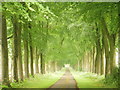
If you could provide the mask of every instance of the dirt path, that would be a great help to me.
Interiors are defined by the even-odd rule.
[[[74,78],[68,69],[67,69],[64,75],[53,85],[49,88],[49,90],[53,88],[72,88],[77,89],[77,84]]]

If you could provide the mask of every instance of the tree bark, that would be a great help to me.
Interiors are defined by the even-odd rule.
[[[33,56],[33,52],[32,39],[31,34],[29,32],[30,44],[30,53],[31,65],[31,74],[34,78],[34,67]]]
[[[92,56],[93,58],[92,57],[93,61],[92,72],[95,73],[95,47],[93,47],[92,55],[93,54]]]
[[[1,82],[5,85],[9,85],[9,80],[8,67],[8,50],[7,37],[7,32],[6,19],[4,15],[2,15],[2,78],[3,82]]]
[[[98,26],[96,24],[97,29],[96,27],[96,36],[97,34],[96,39],[97,37],[96,44],[96,54],[95,67],[95,73],[99,74],[100,72],[100,62],[101,58],[100,54],[101,56],[101,51],[100,38]]]
[[[104,42],[102,37],[102,47],[101,51],[102,49],[101,53],[102,51],[101,56],[101,73],[99,74],[103,75],[104,73]]]
[[[14,61],[14,78],[15,82],[18,82],[18,38],[17,33],[18,27],[18,23],[16,15],[14,15],[13,20],[13,29],[14,43],[14,59],[13,57]]]
[[[24,63],[25,75],[26,78],[29,78],[29,60],[28,55],[29,57],[28,48],[28,41],[26,40],[24,40]]]
[[[24,47],[24,63],[25,77],[28,78],[29,78],[29,54],[28,41],[28,34],[27,30],[28,26],[24,24],[24,36],[25,36],[27,37],[23,39]]]
[[[22,55],[21,48],[21,37],[22,25],[23,24],[19,23],[19,27],[17,31],[19,31],[17,33],[18,35],[17,39],[18,37],[18,46],[17,44],[18,48],[18,55],[19,67],[19,72],[20,80],[23,81],[23,70],[22,61],[22,57],[21,53]]]
[[[39,57],[37,47],[36,48],[36,66],[35,64],[36,68],[36,73],[39,73],[39,68],[38,63]]]
[[[117,35],[112,34],[110,37],[110,41],[109,39],[110,45],[110,73],[112,73],[114,68],[115,68],[115,36]]]
[[[40,54],[41,60],[41,74],[45,74],[45,62],[43,60],[43,53]]]
[[[103,17],[101,19],[101,23],[103,28],[102,29],[103,38],[105,50],[106,63],[105,68],[105,77],[109,74],[110,70],[110,58],[109,49],[108,38],[107,34],[108,36],[107,32],[107,28],[106,23]]]
[[[118,88],[120,88],[120,2],[118,2],[118,62],[119,66],[118,73]]]

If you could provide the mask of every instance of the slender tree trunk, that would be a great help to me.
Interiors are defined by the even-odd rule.
[[[40,64],[41,68],[40,66],[41,74],[43,74],[43,69],[42,71],[43,63],[42,65],[43,61],[42,52],[40,55],[40,62],[41,60]]]
[[[91,50],[90,55],[90,72],[92,72],[92,67],[93,63],[92,52]]]
[[[7,31],[6,20],[5,16],[2,15],[2,76],[3,84],[5,85],[9,85],[9,80],[8,67],[8,51],[7,38]]]
[[[120,88],[120,27],[119,27],[118,40],[119,42],[118,42],[119,44],[118,44],[119,46],[118,46],[118,64],[119,66],[118,66],[118,88]],[[119,13],[119,20],[120,20],[120,13]],[[119,9],[120,9],[120,5],[119,5]],[[120,22],[119,22],[119,25],[120,25]],[[120,3],[119,3],[120,4]]]
[[[120,2],[118,2],[118,46],[119,44],[118,49],[118,62],[119,66],[118,73],[118,88],[120,88]]]
[[[96,38],[97,36],[96,45],[96,55],[95,68],[95,73],[99,74],[100,72],[100,64],[101,56],[100,57],[101,53],[100,38],[99,31],[97,24],[96,27],[97,25],[96,32],[96,36],[97,34]]]
[[[49,61],[48,64],[48,72],[51,72],[51,61]]]
[[[23,24],[19,23],[18,34],[17,32],[18,36],[18,46],[17,44],[18,48],[18,54],[19,66],[19,72],[20,80],[23,81],[23,70],[22,61],[22,57],[21,52],[22,54],[21,49],[21,35],[22,25]]]
[[[24,36],[25,36],[27,37],[23,39],[24,47],[24,63],[25,77],[28,78],[29,78],[29,55],[28,42],[28,34],[27,30],[28,26],[24,24]]]
[[[88,68],[87,72],[90,72],[90,55],[88,51],[87,53],[87,59],[86,57],[87,61],[86,63],[87,65],[87,70]]]
[[[92,57],[93,61],[92,72],[95,73],[95,58],[94,60],[95,54],[95,47],[93,47],[93,54],[92,52],[93,56],[92,54],[93,58]]]
[[[33,52],[32,39],[31,34],[29,32],[30,44],[30,52],[31,64],[31,74],[34,78],[34,67],[33,56]]]
[[[115,68],[115,35],[111,35],[109,42],[110,42],[110,73],[112,73],[114,68]]]
[[[14,78],[15,82],[18,82],[18,35],[17,37],[18,24],[17,18],[14,14],[13,23],[13,29],[14,43],[14,59],[13,57],[14,61]]]
[[[45,74],[45,63],[43,58],[43,54],[41,52],[41,74]]]
[[[82,58],[82,69],[81,69],[83,72],[84,66],[83,68],[84,64],[84,60]]]
[[[99,74],[103,75],[104,73],[104,42],[102,38],[102,45],[103,43],[102,47],[101,60],[101,73]]]
[[[26,40],[24,40],[24,63],[25,75],[26,78],[29,78],[29,62],[28,55],[29,57],[28,53],[29,55],[28,50],[28,41]]]
[[[36,73],[39,73],[39,68],[38,63],[39,57],[38,52],[36,47],[36,66],[35,64],[36,68]]]

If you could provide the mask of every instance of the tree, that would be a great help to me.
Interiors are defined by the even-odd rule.
[[[18,17],[15,15],[14,14],[13,21],[13,30],[14,44],[14,58],[13,56],[14,62],[14,78],[15,82],[16,82],[20,81],[18,79],[18,31],[17,33],[18,29]]]
[[[21,35],[22,27],[22,23],[18,22],[18,28],[17,32],[18,42],[18,46],[17,44],[18,48],[18,58],[19,64],[18,62],[19,70],[20,80],[23,81],[23,68],[22,57],[21,53],[22,55],[21,48]]]
[[[120,20],[119,22],[120,18],[120,1],[118,4],[118,27],[119,25],[118,30],[118,45],[120,45]],[[118,81],[118,86],[120,89],[120,46],[118,46],[118,51],[119,49],[118,54],[119,52],[119,58],[118,56],[119,62],[118,60],[119,64],[118,75],[119,80]]]
[[[5,15],[2,15],[2,74],[3,84],[10,86],[9,80],[8,67],[8,51],[7,38],[7,30],[6,19]]]
[[[25,23],[23,26],[24,30],[23,34],[24,32],[24,40],[23,38],[24,46],[24,61],[25,73],[25,77],[28,78],[29,78],[29,54],[28,41],[28,34],[27,29],[28,31],[27,27],[28,29],[27,21],[25,26]]]

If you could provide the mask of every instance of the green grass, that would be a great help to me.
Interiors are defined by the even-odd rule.
[[[104,79],[104,76],[97,75],[92,73],[84,72],[76,72],[72,70],[71,69],[72,74],[74,77],[77,83],[77,86],[80,88],[116,88],[116,86],[112,85],[106,85],[103,83]]]
[[[64,74],[64,70],[60,71],[54,73],[50,73],[42,75],[40,74],[34,76],[36,77],[32,78],[31,78],[22,82],[23,83],[16,84],[18,83],[13,83],[11,84],[13,88],[47,88],[54,84],[57,80],[59,80],[62,75]]]

